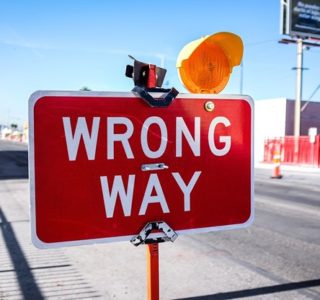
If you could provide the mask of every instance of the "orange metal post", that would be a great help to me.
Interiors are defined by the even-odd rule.
[[[159,247],[158,243],[147,244],[147,282],[148,296],[148,300],[159,300]]]

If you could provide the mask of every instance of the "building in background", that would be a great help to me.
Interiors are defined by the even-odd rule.
[[[260,162],[264,160],[265,144],[266,139],[282,138],[294,135],[294,110],[295,100],[284,98],[276,98],[274,99],[255,100],[255,132],[254,136],[255,156],[255,161]],[[308,137],[310,132],[310,128],[313,128],[313,132],[316,130],[319,135],[320,131],[320,102],[309,101],[311,102],[302,101],[301,110],[301,136],[305,136]]]

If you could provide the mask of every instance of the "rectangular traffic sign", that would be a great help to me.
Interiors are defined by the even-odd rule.
[[[141,230],[149,221],[164,221],[179,234],[184,234],[243,227],[251,223],[253,218],[253,101],[248,96],[204,95],[181,94],[166,108],[151,107],[142,100],[130,93],[63,92],[43,91],[34,93],[29,100],[30,143],[29,148],[32,235],[34,244],[39,247],[53,247],[125,240],[129,240]]]

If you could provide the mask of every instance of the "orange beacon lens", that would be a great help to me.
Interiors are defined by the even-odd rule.
[[[243,45],[240,37],[231,33],[218,33],[213,35],[205,37],[187,44],[181,51],[178,57],[177,66],[181,81],[190,92],[195,93],[218,93],[223,90],[228,82],[233,66],[241,64],[241,62],[243,51]]]

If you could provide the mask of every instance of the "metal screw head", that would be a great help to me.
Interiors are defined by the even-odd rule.
[[[214,110],[214,103],[211,101],[207,101],[204,106],[206,111],[211,112]]]

